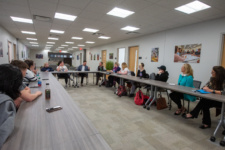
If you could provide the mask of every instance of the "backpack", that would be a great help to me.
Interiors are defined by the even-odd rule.
[[[127,92],[125,86],[121,85],[118,87],[117,93],[116,93],[119,97],[127,95]]]
[[[144,96],[141,90],[139,90],[136,94],[135,98],[134,99],[135,104],[138,105],[143,105],[144,103]]]

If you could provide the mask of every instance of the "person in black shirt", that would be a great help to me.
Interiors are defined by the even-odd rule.
[[[50,68],[48,63],[45,63],[43,68],[40,70],[43,72],[49,72],[54,71],[51,67]]]
[[[167,82],[169,75],[170,74],[166,71],[166,67],[163,65],[157,68],[159,69],[159,70],[156,76],[155,75],[155,80],[165,82]]]
[[[103,65],[103,62],[100,62],[98,67],[97,70],[98,71],[105,71],[106,70]],[[101,73],[96,73],[96,85],[98,85],[99,79],[99,78],[103,76]]]
[[[140,63],[142,64],[139,64],[139,69],[137,75],[137,77],[144,78],[146,77],[146,72],[144,68],[144,63]],[[131,91],[129,97],[134,97],[134,93],[136,88],[135,82],[131,82],[132,84]]]

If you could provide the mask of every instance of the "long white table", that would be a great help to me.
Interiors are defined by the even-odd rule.
[[[32,102],[26,102],[22,103],[16,115],[15,122],[15,129],[6,142],[3,146],[1,150],[74,150],[109,150],[111,149],[100,134],[86,116],[82,112],[80,109],[57,80],[51,73],[41,73],[41,78],[49,80],[42,80],[42,86],[39,88],[31,88],[32,93],[38,90],[42,91],[43,93],[41,96]],[[46,101],[45,96],[45,87],[46,83],[50,83],[51,95],[51,99]],[[60,106],[64,109],[50,113],[46,112],[46,108],[53,107],[56,106]],[[31,86],[37,86],[37,82],[29,84]]]

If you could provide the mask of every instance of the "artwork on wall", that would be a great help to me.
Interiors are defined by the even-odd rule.
[[[113,53],[109,53],[109,59],[113,59]]]
[[[151,62],[158,62],[159,56],[159,48],[152,48],[151,55]]]
[[[97,54],[97,60],[99,60],[99,54]]]
[[[77,55],[77,60],[79,60],[79,55]]]
[[[92,60],[92,54],[89,56],[91,57],[90,60]]]
[[[1,40],[0,43],[0,57],[3,57],[3,46]]]
[[[174,55],[174,62],[191,63],[200,63],[200,59],[201,51],[202,44],[190,44],[186,45],[177,45],[175,46]]]
[[[94,54],[94,60],[96,60],[96,54]]]
[[[43,59],[43,54],[36,54],[36,59]]]

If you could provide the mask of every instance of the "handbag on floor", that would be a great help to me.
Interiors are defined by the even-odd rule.
[[[166,99],[165,98],[161,96],[161,94],[158,95],[159,98],[158,98],[156,103],[158,111],[159,110],[164,109],[168,107],[166,101]]]
[[[136,94],[135,98],[134,99],[135,104],[138,105],[143,105],[144,103],[144,96],[141,90],[139,90]]]
[[[116,93],[119,97],[124,96],[128,95],[127,94],[127,92],[125,86],[121,85],[118,87],[117,93]]]

